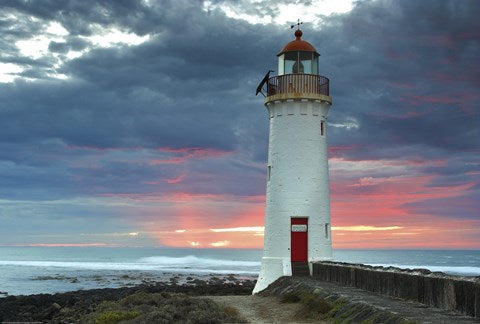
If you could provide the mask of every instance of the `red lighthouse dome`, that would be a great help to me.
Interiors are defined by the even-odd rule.
[[[316,50],[313,45],[312,45],[308,42],[301,39],[302,34],[303,35],[302,31],[300,29],[296,30],[294,36],[295,34],[296,39],[286,44],[279,54],[276,55],[279,56],[286,52],[297,51],[312,52],[316,54],[318,54]]]

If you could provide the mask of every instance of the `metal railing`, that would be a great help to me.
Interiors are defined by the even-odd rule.
[[[285,93],[309,93],[320,94],[329,96],[329,79],[325,77],[317,75],[309,74],[285,74],[287,75],[275,76],[268,79],[267,88],[267,94],[268,96]]]

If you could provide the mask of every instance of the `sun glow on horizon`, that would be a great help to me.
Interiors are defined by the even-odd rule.
[[[388,231],[402,229],[405,227],[397,226],[383,226],[385,227],[377,226],[369,226],[359,225],[357,226],[332,226],[332,231],[361,231],[359,232],[368,231]]]
[[[226,232],[264,232],[264,227],[262,226],[256,226],[252,227],[235,227],[231,228],[209,229],[210,231],[219,233]]]
[[[230,241],[226,240],[222,240],[224,241],[220,241],[211,243],[209,244],[213,247],[224,247],[230,245]]]

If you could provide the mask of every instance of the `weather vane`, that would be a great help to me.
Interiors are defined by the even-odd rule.
[[[291,24],[291,29],[293,29],[296,25],[298,30],[300,26],[300,25],[304,23],[299,21],[301,20],[299,18],[298,21],[296,24],[292,25]]]

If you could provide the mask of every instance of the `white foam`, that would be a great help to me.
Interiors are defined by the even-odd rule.
[[[200,258],[195,256],[175,257],[153,256],[155,257],[148,257],[140,259],[140,261],[149,264],[156,264],[161,265],[165,264],[174,265],[193,265],[202,267],[209,266],[221,267],[230,266],[253,267],[259,267],[261,262],[251,261],[223,260],[218,259],[204,258]]]
[[[0,265],[51,268],[56,268],[86,270],[133,270],[156,271],[182,272],[201,273],[213,273],[224,274],[228,273],[247,274],[253,274],[258,273],[260,262],[212,259],[206,258],[199,258],[194,256],[178,257],[179,258],[171,257],[155,256],[157,257],[150,257],[128,262],[113,262],[93,261],[89,262],[81,261],[68,261],[64,262],[58,261],[28,261],[6,260],[1,260]]]
[[[367,263],[367,265],[373,266],[377,266],[390,267],[390,266],[399,268],[404,269],[425,269],[429,270],[433,272],[442,272],[450,274],[461,275],[480,276],[480,267],[460,266],[441,266],[419,265],[413,265],[391,264],[373,264]]]

